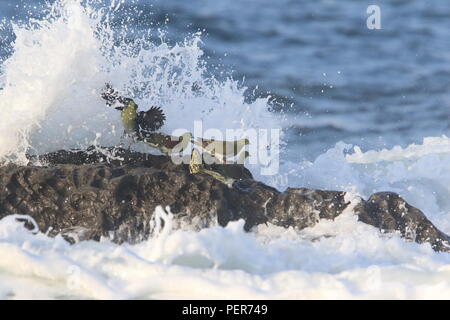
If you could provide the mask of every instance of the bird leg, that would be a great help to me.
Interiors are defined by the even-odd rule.
[[[235,180],[235,179],[227,177],[223,175],[218,172],[211,170],[205,168],[201,158],[200,153],[195,147],[192,151],[191,158],[189,165],[189,172],[192,174],[202,173],[206,174],[223,183],[227,185],[232,185]]]
[[[192,151],[191,155],[191,159],[189,165],[189,170],[191,174],[195,174],[199,172],[200,172],[203,167],[203,166],[199,151],[195,148]]]

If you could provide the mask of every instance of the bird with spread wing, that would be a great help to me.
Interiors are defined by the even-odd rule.
[[[141,141],[167,155],[171,155],[175,153],[182,153],[187,147],[191,143],[216,159],[218,163],[226,164],[228,158],[232,158],[238,156],[238,163],[243,164],[245,160],[249,155],[248,151],[241,152],[249,143],[249,139],[242,139],[234,141],[226,141],[195,138],[188,132],[179,137],[175,137],[156,132],[163,127],[166,117],[161,108],[153,106],[147,111],[138,111],[138,106],[133,99],[123,97],[107,83],[101,95],[106,102],[107,106],[113,107],[117,110],[121,111],[121,120],[124,127],[124,135],[132,138],[133,142]],[[191,173],[204,172],[218,178],[220,174],[204,168],[199,152],[194,147],[189,168]],[[223,176],[219,180],[223,182],[230,180]]]

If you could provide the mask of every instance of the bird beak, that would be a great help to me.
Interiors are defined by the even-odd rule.
[[[118,106],[120,107],[115,107],[116,110],[118,110],[122,111],[124,108],[123,106]]]

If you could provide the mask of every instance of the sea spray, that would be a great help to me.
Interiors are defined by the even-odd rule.
[[[249,233],[244,232],[242,220],[223,227],[215,226],[200,231],[174,230],[134,245],[87,241],[71,245],[59,237],[51,238],[41,233],[33,234],[14,218],[0,220],[0,298],[222,298],[248,299],[263,298],[450,298],[450,259],[448,254],[435,253],[428,244],[409,243],[394,234],[383,235],[375,228],[359,222],[349,210],[333,221],[321,221],[314,227],[300,231],[262,224]],[[74,1],[56,1],[48,11],[49,18],[26,25],[14,25],[16,40],[10,56],[3,64],[0,97],[0,159],[21,163],[26,162],[25,153],[50,151],[60,148],[84,148],[93,142],[104,145],[116,144],[122,135],[117,111],[106,108],[97,94],[107,80],[124,93],[135,96],[140,106],[161,105],[168,115],[167,132],[200,119],[217,128],[277,127],[277,120],[268,110],[267,100],[261,99],[248,104],[244,100],[244,89],[231,79],[220,81],[208,76],[202,59],[201,36],[197,34],[174,46],[162,41],[153,44],[144,39],[131,44],[120,40],[121,34],[111,26],[111,12],[108,6],[99,7]],[[439,148],[430,138],[415,147],[363,152],[341,143],[311,162],[282,164],[280,172],[284,185],[346,190],[365,196],[375,191],[396,191],[427,214],[444,231],[449,232],[449,153],[444,149],[449,140],[443,137]],[[121,10],[116,0],[113,9]]]
[[[120,141],[122,130],[118,112],[106,106],[99,93],[107,81],[125,95],[133,97],[144,111],[153,105],[162,107],[168,119],[163,131],[169,134],[180,127],[192,131],[195,119],[203,121],[205,129],[213,128],[218,130],[260,128],[267,129],[280,128],[279,118],[272,114],[267,99],[255,99],[249,103],[245,99],[246,89],[230,77],[220,81],[209,74],[201,48],[201,33],[196,33],[179,43],[168,45],[161,36],[158,43],[151,42],[144,36],[130,42],[127,38],[127,25],[113,25],[114,15],[121,10],[117,5],[112,9],[98,1],[79,1],[59,0],[50,5],[47,15],[42,19],[31,20],[26,24],[12,24],[15,37],[12,54],[2,65],[4,84],[0,96],[0,160],[26,164],[26,153],[41,153],[63,149],[75,148],[84,149],[93,143],[104,146],[117,145]],[[135,146],[143,150],[144,146]]]

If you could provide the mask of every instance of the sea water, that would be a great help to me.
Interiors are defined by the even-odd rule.
[[[140,106],[158,105],[163,108],[168,120],[163,129],[168,133],[180,127],[191,130],[195,120],[202,120],[205,126],[220,129],[283,129],[280,171],[276,176],[260,176],[257,164],[250,168],[257,178],[282,190],[288,186],[343,190],[351,204],[335,221],[322,221],[312,229],[296,230],[261,224],[249,233],[243,232],[243,221],[232,222],[225,228],[217,226],[193,233],[187,225],[178,230],[172,229],[171,216],[158,207],[155,216],[166,221],[163,227],[156,225],[153,238],[135,245],[88,241],[70,245],[61,238],[28,231],[11,216],[0,220],[0,298],[154,298],[159,299],[172,298],[450,298],[450,255],[434,252],[429,245],[406,242],[397,234],[382,234],[375,228],[359,222],[352,209],[360,196],[367,197],[378,191],[395,191],[418,208],[442,231],[450,234],[450,142],[447,123],[449,54],[441,23],[447,4],[422,7],[419,1],[413,1],[423,20],[432,19],[436,23],[427,25],[412,21],[415,14],[400,1],[386,9],[390,24],[401,26],[396,16],[403,18],[411,37],[391,27],[379,34],[370,34],[357,24],[364,23],[365,8],[350,1],[320,1],[300,6],[294,1],[283,1],[284,7],[268,3],[256,13],[249,4],[220,4],[201,6],[195,0],[189,5],[173,1],[87,1],[57,0],[46,4],[40,1],[2,2],[0,8],[4,21],[1,27],[0,108],[0,158],[3,162],[26,163],[26,154],[119,143],[122,131],[118,112],[106,107],[98,93],[107,81],[136,100]],[[418,48],[417,54],[398,50],[402,43],[408,48]],[[347,23],[335,17],[336,11],[348,18]],[[373,50],[384,52],[384,56],[371,55]],[[424,69],[418,69],[421,58]],[[389,55],[395,52],[404,58]]]

